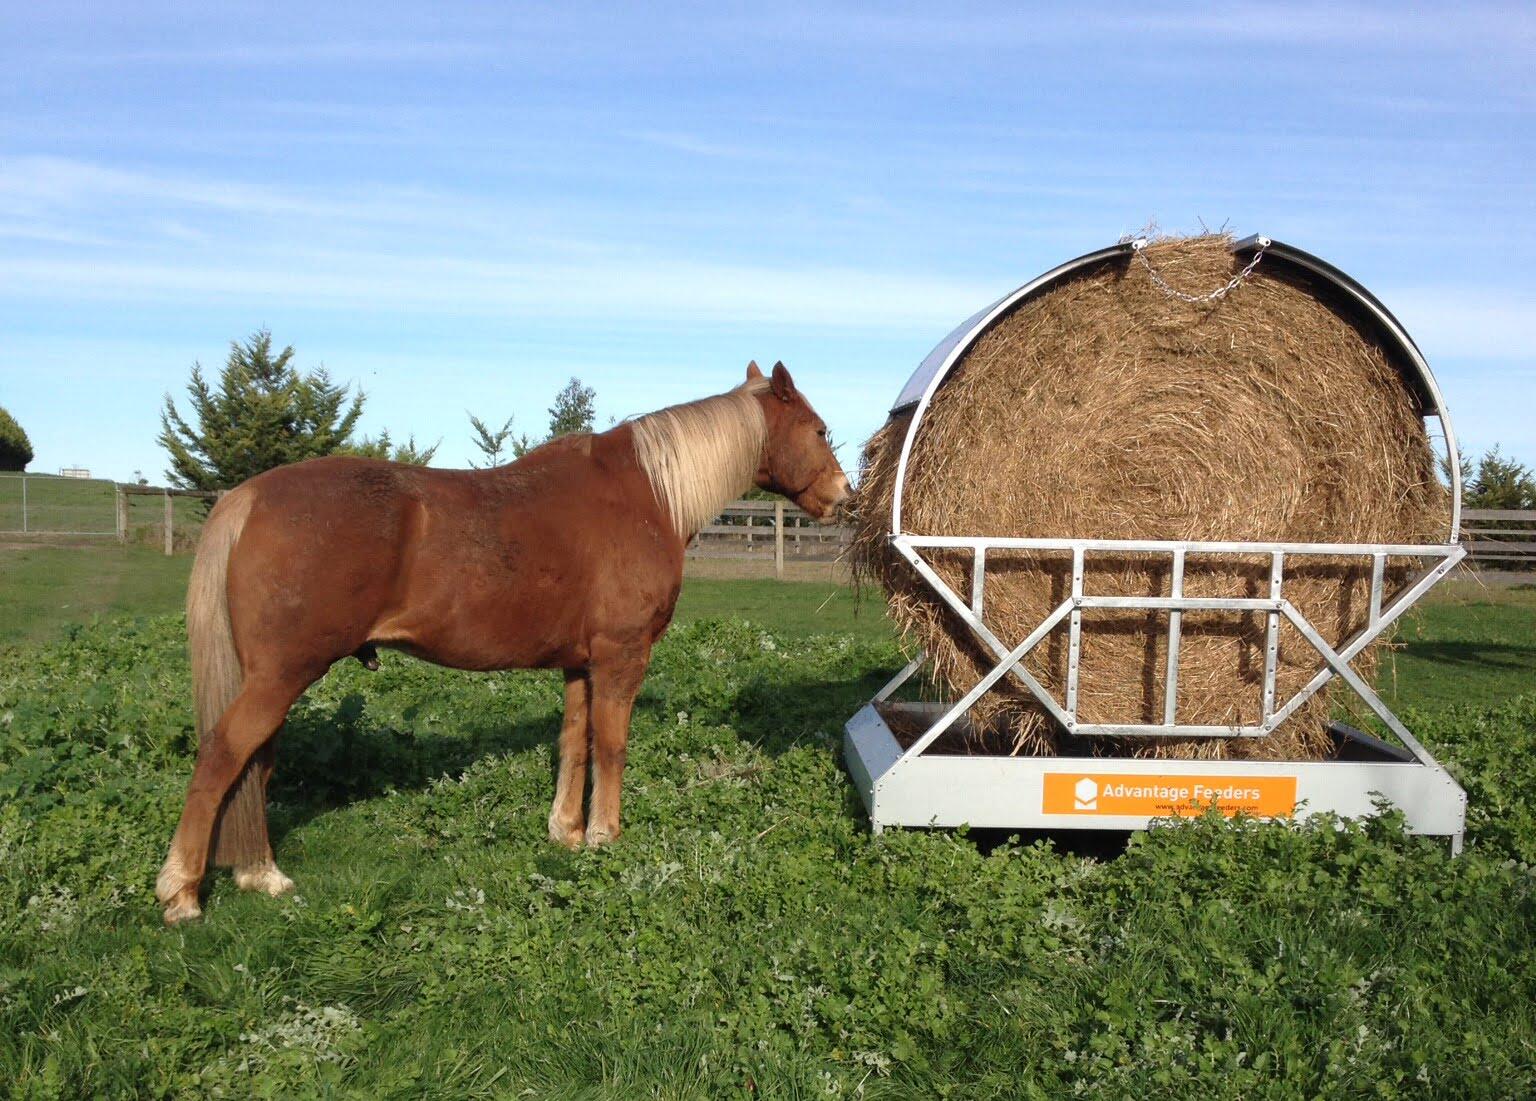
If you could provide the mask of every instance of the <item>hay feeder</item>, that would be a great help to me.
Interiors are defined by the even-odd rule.
[[[1261,256],[1267,273],[1312,288],[1338,314],[1375,340],[1400,371],[1426,423],[1438,422],[1451,478],[1444,540],[1409,543],[1222,541],[1014,537],[987,532],[935,535],[904,528],[902,502],[914,442],[935,393],[972,346],[1013,311],[1088,271],[1134,258],[1149,242],[1139,238],[1086,254],[1038,277],[964,321],[927,356],[900,393],[891,415],[909,415],[890,503],[888,547],[946,610],[967,644],[993,664],[970,689],[952,701],[898,700],[897,693],[926,663],[921,653],[886,685],[845,726],[845,758],[877,833],[889,826],[960,826],[1057,830],[1145,829],[1156,818],[1197,812],[1214,805],[1224,813],[1279,818],[1329,812],[1352,817],[1372,814],[1379,796],[1402,810],[1410,832],[1448,837],[1458,853],[1464,832],[1466,794],[1350,665],[1466,555],[1458,540],[1461,492],[1455,436],[1441,394],[1424,357],[1391,312],[1349,276],[1300,249],[1257,235],[1231,244],[1237,266]],[[1182,618],[1185,613],[1261,615],[1266,622],[1260,717],[1224,725],[1181,721],[1178,688]],[[1141,613],[1164,634],[1161,721],[1084,721],[1079,712],[1083,616],[1105,608]],[[1332,722],[1333,751],[1326,760],[1174,759],[1155,756],[1108,756],[1082,747],[1122,740],[1267,738],[1333,681],[1349,687],[1399,744]],[[1024,637],[999,637],[982,618],[988,597],[988,554],[1049,551],[1071,559],[1070,589]],[[1030,756],[951,749],[977,700],[1007,681],[1047,713],[1072,755]],[[1286,596],[1287,573],[1324,559],[1347,557],[1369,571],[1369,608],[1357,632],[1332,644]],[[1165,561],[1170,585],[1158,595],[1095,595],[1090,567],[1095,557],[1118,554]],[[1212,561],[1253,562],[1257,555],[1269,563],[1267,589],[1245,596],[1212,596],[1184,583],[1187,558],[1193,574]],[[1317,672],[1296,692],[1277,691],[1276,656],[1281,629],[1300,637],[1317,655]],[[1052,633],[1065,636],[1066,676],[1054,691],[1027,669],[1024,659]],[[940,575],[928,557],[969,555],[969,591]],[[1253,269],[1248,264],[1227,291]]]

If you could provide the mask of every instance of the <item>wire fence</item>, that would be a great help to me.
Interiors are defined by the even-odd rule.
[[[28,474],[0,474],[0,536],[40,541],[62,540],[95,543],[110,541],[145,543],[161,547],[168,554],[195,547],[206,511],[217,493],[115,483],[111,480]]]
[[[25,474],[0,474],[0,535],[50,535],[111,538],[118,535],[116,485],[108,480]]]

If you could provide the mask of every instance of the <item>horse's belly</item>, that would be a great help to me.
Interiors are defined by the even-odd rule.
[[[586,648],[567,643],[532,647],[522,640],[508,640],[506,645],[486,645],[484,640],[435,639],[425,643],[403,639],[399,640],[380,640],[379,644],[444,667],[474,671],[488,671],[508,669],[579,668],[588,663]]]
[[[384,615],[371,632],[373,641],[445,666],[475,670],[517,668],[576,667],[587,663],[588,648],[576,593],[533,584],[519,584],[502,579],[493,584],[477,584],[472,580],[463,580],[432,593],[419,593],[398,611]]]

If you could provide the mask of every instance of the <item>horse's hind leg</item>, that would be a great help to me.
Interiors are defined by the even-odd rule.
[[[597,846],[616,840],[620,834],[620,796],[633,704],[642,682],[649,659],[649,645],[632,641],[628,646],[594,646],[593,661],[590,671],[591,715],[593,750],[593,778],[590,810],[586,838],[588,845]]]
[[[251,833],[240,859],[233,862],[233,877],[238,889],[262,892],[275,897],[293,889],[293,881],[281,872],[275,864],[267,833],[266,792],[275,764],[276,738],[275,734],[257,750],[225,812],[225,823],[235,813],[234,800],[243,797],[249,801],[249,807],[242,808],[250,820],[247,828]],[[216,862],[223,862],[217,851],[221,845],[216,848]]]
[[[553,841],[572,848],[581,845],[585,837],[585,822],[583,804],[590,744],[589,709],[589,684],[586,671],[568,670],[565,674],[565,709],[559,743],[559,773],[548,823],[549,838]]]
[[[183,814],[156,885],[156,894],[164,906],[167,925],[200,916],[198,893],[207,863],[214,825],[223,800],[252,757],[273,737],[292,705],[307,684],[290,685],[250,678],[201,748],[186,797]]]

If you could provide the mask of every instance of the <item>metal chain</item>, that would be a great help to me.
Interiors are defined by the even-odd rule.
[[[1147,255],[1148,238],[1139,238],[1131,242],[1132,247],[1154,284],[1168,296],[1190,304],[1197,304],[1219,301],[1234,290],[1248,278],[1258,265],[1269,242],[1263,240],[1251,259],[1227,284],[1206,294],[1194,295],[1179,290],[1170,285],[1157,269],[1153,267]]]

